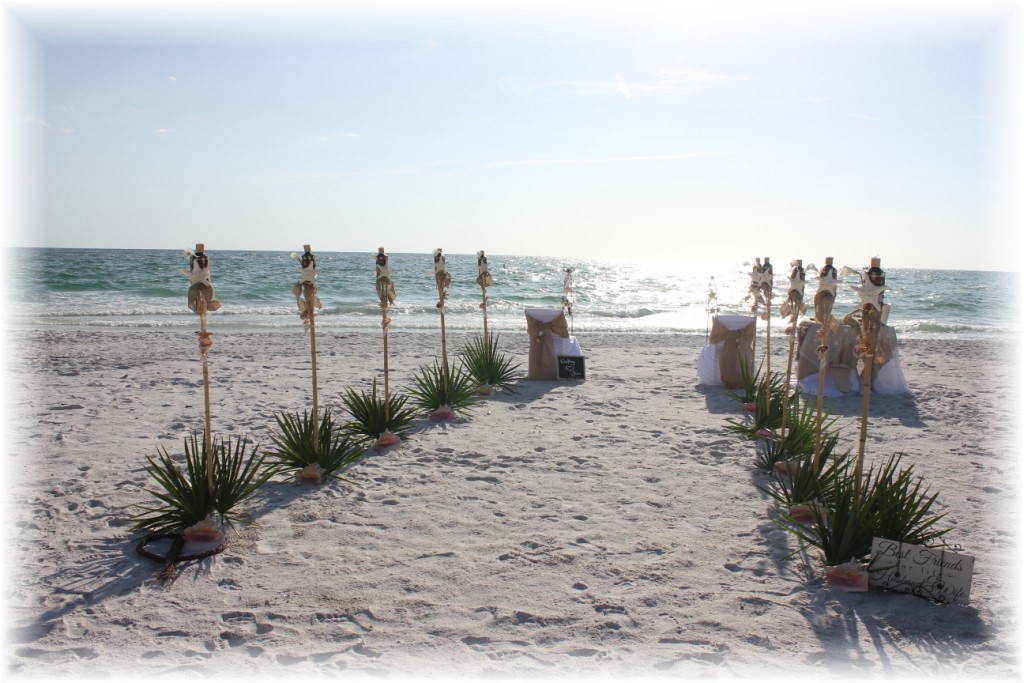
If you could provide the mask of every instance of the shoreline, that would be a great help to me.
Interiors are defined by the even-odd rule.
[[[193,330],[44,330],[7,331],[9,477],[16,483],[8,508],[9,620],[8,673],[15,675],[270,675],[671,676],[761,677],[768,675],[1018,676],[1016,573],[1019,419],[1008,395],[1011,340],[900,340],[901,361],[912,395],[871,397],[870,456],[874,462],[898,450],[935,492],[953,530],[946,538],[977,559],[969,606],[940,605],[899,593],[838,594],[821,583],[819,563],[772,523],[764,475],[753,467],[754,446],[726,432],[725,419],[740,413],[723,388],[697,386],[696,363],[703,336],[576,332],[588,362],[585,382],[519,382],[453,423],[420,422],[403,446],[357,463],[343,482],[303,488],[279,479],[268,484],[251,507],[255,520],[231,534],[225,553],[182,567],[175,584],[158,585],[159,567],[136,555],[126,520],[151,486],[142,465],[160,446],[176,453],[183,437],[201,425],[201,379]],[[217,334],[210,354],[214,431],[268,443],[274,413],[309,408],[309,337],[294,329],[292,336],[258,332]],[[365,389],[382,370],[378,335],[330,331],[318,357],[322,404],[337,405],[336,394],[346,386]],[[440,353],[438,337],[411,331],[390,333],[393,387]],[[840,422],[842,445],[854,447],[862,397],[827,400]],[[515,353],[525,375],[527,335],[501,332],[501,350]],[[475,333],[449,332],[449,352]],[[784,349],[773,344],[773,363],[785,364]]]

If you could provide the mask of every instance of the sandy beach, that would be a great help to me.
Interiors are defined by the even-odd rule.
[[[580,382],[518,382],[515,393],[499,393],[455,423],[421,422],[397,450],[368,456],[341,481],[311,488],[275,479],[248,505],[253,521],[234,530],[224,553],[181,567],[176,582],[160,584],[159,565],[138,555],[127,520],[153,485],[143,467],[160,446],[181,453],[183,437],[202,428],[202,375],[191,330],[7,331],[7,510],[7,676],[30,677],[386,676],[390,678],[623,676],[638,677],[1018,677],[1018,649],[1018,426],[1015,372],[1005,372],[1011,341],[901,341],[902,365],[913,394],[871,397],[870,463],[900,451],[935,492],[953,530],[945,538],[976,558],[970,606],[943,605],[896,592],[841,593],[823,584],[818,558],[794,552],[796,541],[773,524],[766,476],[753,466],[755,446],[727,432],[724,421],[740,412],[723,388],[698,387],[696,361],[704,337],[576,333],[586,354],[588,379]],[[214,432],[268,444],[275,414],[311,406],[308,338],[301,333],[221,331],[215,328],[211,388]],[[318,334],[322,404],[339,406],[338,393],[348,386],[366,389],[381,372],[381,341],[377,333]],[[391,339],[392,387],[408,386],[412,371],[439,355],[438,335],[395,332]],[[846,447],[856,447],[861,398],[829,399]],[[524,332],[500,335],[501,348],[517,353],[525,376],[527,338]],[[785,367],[784,348],[778,343],[772,365]],[[459,349],[466,336],[455,334],[448,348]]]

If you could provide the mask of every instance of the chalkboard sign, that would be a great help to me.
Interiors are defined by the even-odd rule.
[[[585,379],[585,360],[583,356],[558,356],[558,375],[559,379]]]

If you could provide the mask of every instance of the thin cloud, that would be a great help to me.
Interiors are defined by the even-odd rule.
[[[312,171],[277,174],[268,174],[236,177],[236,180],[274,182],[287,182],[345,178],[393,176],[415,174],[423,172],[420,168],[397,167],[371,170]]]
[[[856,119],[876,123],[887,123],[889,122],[885,119],[869,115],[857,113],[847,113],[846,116]]]
[[[361,139],[362,136],[356,133],[344,133],[346,134],[328,135],[323,135],[316,138],[316,142],[323,144],[329,144],[349,142]]]
[[[25,115],[23,119],[25,123],[39,126],[45,128],[49,128],[50,126],[49,122],[44,119],[39,118],[33,115]]]
[[[175,129],[167,128],[158,128],[153,131],[153,134],[157,137],[166,137],[173,133]]]
[[[717,155],[713,152],[692,152],[672,155],[643,155],[608,157],[573,158],[553,159],[526,159],[491,162],[483,164],[481,168],[493,168],[538,165],[574,165],[632,162],[671,161],[708,157]]]
[[[676,93],[717,84],[744,80],[741,78],[685,66],[666,66],[653,71],[650,75],[634,80],[630,80],[618,73],[608,80],[575,80],[524,82],[507,79],[500,84],[502,88],[518,95],[528,95],[537,90],[546,89],[565,89],[576,94],[591,96],[596,95],[619,94],[627,98],[647,94],[655,95]]]

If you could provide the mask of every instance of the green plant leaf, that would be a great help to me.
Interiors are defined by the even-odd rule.
[[[401,437],[408,434],[415,419],[413,409],[405,407],[409,396],[397,393],[390,394],[385,410],[385,399],[378,395],[377,383],[374,379],[370,395],[361,390],[357,392],[349,386],[340,396],[344,407],[352,419],[341,427],[342,432],[359,441],[372,441],[377,439],[386,431]]]
[[[461,358],[462,364],[479,386],[490,386],[514,392],[511,388],[518,374],[519,364],[513,364],[513,360],[498,350],[498,340],[496,335],[487,337],[477,336],[465,346]]]

